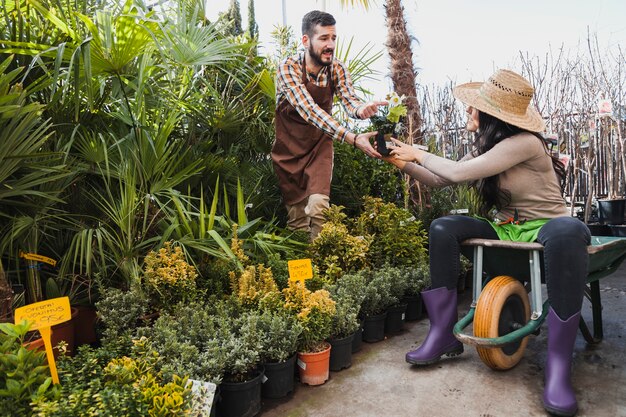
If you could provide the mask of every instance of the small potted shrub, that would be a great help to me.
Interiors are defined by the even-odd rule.
[[[351,363],[354,341],[355,337],[361,339],[362,335],[362,325],[358,317],[365,294],[365,280],[363,276],[358,274],[347,274],[340,278],[336,284],[326,286],[336,304],[336,312],[333,318],[331,335],[328,342],[331,344],[330,371],[337,371],[349,367]]]
[[[386,315],[387,315],[386,309],[396,301],[391,295],[391,283],[387,276],[386,270],[382,269],[381,270],[367,271],[360,272],[364,275],[366,281],[365,294],[361,307],[360,314],[364,321],[363,341],[370,342],[377,342],[384,339],[384,331]]]
[[[182,301],[187,302],[194,298],[196,294],[196,283],[197,273],[195,268],[186,261],[185,255],[180,246],[172,247],[172,242],[165,242],[164,246],[157,251],[151,251],[144,259],[143,286],[150,300],[150,304],[156,311],[167,310]]]
[[[403,300],[404,295],[408,287],[408,276],[405,268],[387,266],[378,270],[384,278],[389,281],[390,296],[388,301],[390,304],[386,306],[387,315],[385,319],[385,333],[399,333],[403,328],[404,321],[407,304]]]
[[[344,274],[366,268],[369,264],[369,249],[372,238],[368,235],[356,236],[351,233],[346,222],[346,215],[342,212],[343,206],[332,206],[323,213],[327,221],[318,235],[309,248],[312,260],[320,278],[327,283],[332,284]]]
[[[319,385],[324,383],[329,377],[330,344],[326,342],[332,331],[332,319],[336,311],[335,303],[331,298],[329,292],[323,289],[312,292],[305,287],[302,282],[292,281],[289,286],[282,291],[285,298],[285,309],[295,316],[302,327],[302,331],[298,346],[298,365],[301,382],[311,385]]]
[[[421,296],[421,292],[430,286],[429,266],[425,263],[410,267],[406,267],[405,272],[407,280],[407,288],[403,300],[407,305],[405,317],[405,321],[413,321],[418,320],[422,317],[423,311]]]
[[[261,362],[263,366],[266,379],[262,386],[262,397],[269,398],[282,398],[294,390],[294,374],[297,348],[299,339],[302,332],[302,326],[294,317],[283,310],[273,311],[268,309],[259,316],[259,327],[264,336],[264,344],[261,354]]]

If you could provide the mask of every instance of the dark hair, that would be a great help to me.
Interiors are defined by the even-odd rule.
[[[303,17],[302,22],[302,34],[310,37],[313,36],[315,27],[318,25],[324,26],[334,26],[336,22],[335,18],[331,14],[321,11],[315,10],[308,13]]]
[[[561,191],[563,193],[565,178],[565,168],[562,162],[550,153],[544,138],[540,133],[530,131],[507,123],[495,117],[478,110],[479,120],[479,131],[473,144],[474,149],[473,154],[477,156],[485,153],[495,146],[496,144],[509,137],[524,132],[530,133],[538,138],[543,145],[547,155],[552,159],[552,163],[560,183]],[[482,201],[480,211],[483,216],[488,217],[491,209],[495,207],[498,211],[510,203],[511,198],[509,190],[500,188],[499,179],[499,174],[479,180],[475,183]]]

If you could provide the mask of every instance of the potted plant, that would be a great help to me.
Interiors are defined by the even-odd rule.
[[[259,311],[245,311],[238,317],[221,317],[218,337],[223,351],[224,369],[224,376],[220,386],[220,398],[217,404],[217,411],[220,416],[227,417],[251,417],[259,413],[261,408],[261,390],[264,373],[261,365],[262,357],[262,347],[268,345],[264,339],[266,334],[260,327]]]
[[[325,288],[330,292],[332,298],[336,303],[336,312],[333,318],[331,335],[328,340],[331,345],[330,366],[330,371],[337,371],[347,368],[351,365],[353,346],[353,339],[357,337],[361,338],[361,332],[362,328],[361,323],[358,317],[362,302],[365,296],[364,288],[365,284],[365,280],[362,275],[354,274],[348,274],[343,276],[333,285],[329,285]]]
[[[386,156],[389,152],[386,147],[386,143],[392,135],[399,136],[404,135],[404,127],[399,120],[407,114],[407,107],[402,103],[406,96],[400,96],[395,92],[387,94],[386,98],[389,104],[385,107],[380,108],[380,113],[370,118],[372,129],[377,131],[376,142],[376,149],[382,154]]]
[[[369,248],[372,241],[371,236],[364,234],[358,236],[351,234],[347,222],[347,217],[343,212],[343,207],[332,205],[324,213],[326,221],[317,237],[310,245],[309,249],[313,264],[317,270],[317,275],[322,281],[332,284],[344,274],[362,269],[369,265]]]
[[[142,283],[150,302],[151,307],[156,311],[167,310],[182,301],[190,301],[196,294],[196,283],[197,273],[195,267],[189,264],[180,246],[173,247],[172,242],[167,242],[157,251],[150,251],[144,260],[143,277]]]
[[[421,297],[421,292],[430,286],[429,265],[426,263],[422,263],[412,267],[406,267],[405,272],[407,279],[407,288],[404,295],[403,300],[407,305],[405,319],[407,321],[413,321],[418,320],[422,317],[423,309]]]
[[[285,309],[295,317],[302,326],[302,331],[298,345],[298,358],[297,362],[301,382],[311,385],[321,385],[328,379],[329,375],[330,344],[325,340],[330,336],[332,329],[332,319],[336,311],[335,303],[331,298],[329,292],[323,289],[312,292],[306,288],[304,284],[298,281],[291,281],[289,286],[282,291],[285,298]]]
[[[364,200],[363,211],[354,222],[354,233],[358,235],[371,236],[371,243],[369,247],[368,256],[373,268],[387,266],[411,266],[425,262],[427,237],[421,221],[415,218],[409,211],[394,204],[385,202],[379,198],[367,196]]]
[[[266,379],[262,385],[262,398],[282,398],[294,390],[294,374],[297,348],[299,339],[302,332],[302,326],[293,316],[281,309],[274,311],[267,309],[259,316],[259,327],[264,336],[264,345],[261,351],[261,361]]]
[[[390,291],[388,303],[386,310],[387,314],[385,320],[385,333],[391,334],[400,332],[403,328],[407,304],[403,300],[404,295],[408,287],[408,275],[405,268],[387,266],[379,269],[382,276],[389,281],[389,291]]]
[[[387,313],[386,309],[389,305],[393,304],[394,300],[391,295],[391,283],[387,276],[387,272],[384,268],[379,270],[369,270],[360,272],[364,275],[366,283],[365,288],[365,295],[361,305],[360,314],[364,322],[363,341],[372,343],[384,340],[385,321]]]

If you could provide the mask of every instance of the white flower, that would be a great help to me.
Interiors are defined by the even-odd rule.
[[[395,107],[401,105],[404,99],[405,99],[405,95],[399,96],[395,91],[390,93],[386,96],[390,108]]]

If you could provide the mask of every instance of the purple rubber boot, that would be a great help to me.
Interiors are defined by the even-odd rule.
[[[457,320],[457,294],[456,289],[450,290],[444,287],[441,287],[436,289],[425,291],[421,293],[423,301],[426,307],[430,321],[430,328],[427,337],[419,348],[406,354],[406,362],[416,365],[426,365],[434,363],[440,360],[441,356],[455,356],[463,353],[463,344],[454,337],[453,332],[453,328]]]
[[[571,370],[573,350],[579,324],[580,312],[576,313],[563,322],[551,307],[547,316],[548,327],[548,345],[547,360],[545,370],[545,382],[543,398],[544,407],[548,412],[560,416],[574,416],[578,409],[575,393],[571,383]]]

